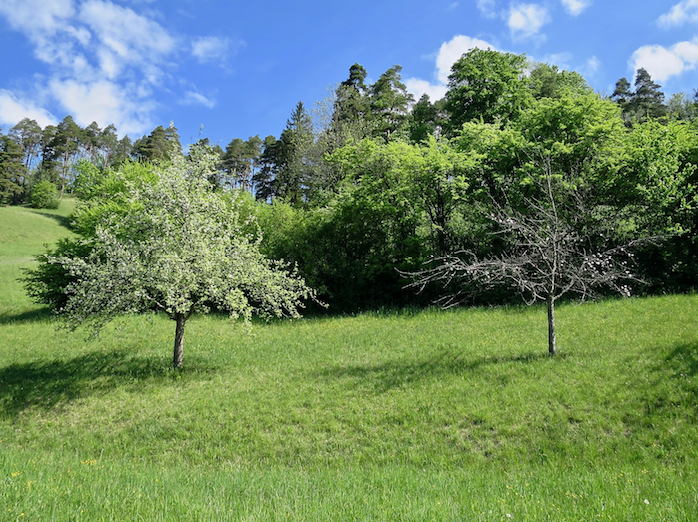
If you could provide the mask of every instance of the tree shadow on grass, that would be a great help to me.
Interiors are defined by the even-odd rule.
[[[32,322],[50,319],[57,316],[48,308],[42,308],[15,314],[0,314],[0,325],[5,325],[15,323]]]
[[[694,377],[698,375],[698,343],[690,343],[677,346],[669,353],[665,360],[667,364],[676,369],[677,376],[687,376]]]
[[[0,369],[0,414],[13,418],[28,408],[37,408],[47,411],[80,398],[104,394],[117,388],[123,388],[134,391],[141,389],[147,383],[172,384],[183,377],[187,380],[203,372],[207,373],[212,370],[199,363],[190,364],[185,372],[173,370],[166,357],[144,356],[125,350],[111,352],[94,352],[63,360],[43,361],[13,364]]]
[[[340,366],[323,371],[320,376],[327,378],[335,378],[340,379],[347,378],[355,380],[358,386],[372,388],[380,394],[402,386],[412,384],[422,380],[436,378],[447,375],[455,375],[476,370],[482,366],[510,363],[520,363],[525,364],[550,359],[549,355],[542,353],[535,353],[507,356],[491,356],[468,360],[464,359],[462,354],[453,353],[448,351],[441,351],[420,362],[414,361],[405,362],[393,361],[378,365]]]
[[[32,213],[45,217],[49,218],[57,222],[60,226],[65,228],[72,231],[71,224],[71,220],[68,216],[63,216],[47,212],[43,212],[39,210],[30,209]]]

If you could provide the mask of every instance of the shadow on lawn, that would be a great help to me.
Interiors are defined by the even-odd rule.
[[[5,325],[20,322],[31,322],[49,319],[50,318],[54,318],[57,316],[48,308],[43,308],[16,314],[0,314],[0,325]]]
[[[321,375],[327,377],[356,379],[361,384],[372,387],[378,392],[386,392],[392,389],[428,378],[438,377],[443,375],[456,374],[475,370],[480,367],[488,365],[508,363],[531,363],[543,360],[550,360],[547,354],[541,353],[507,356],[492,356],[469,360],[463,359],[461,354],[446,351],[435,354],[423,362],[405,362],[395,361],[373,366],[348,366],[338,367],[326,370]]]
[[[666,358],[666,363],[675,369],[678,376],[689,376],[694,377],[698,375],[698,343],[677,345]]]
[[[45,217],[49,218],[57,222],[60,226],[70,230],[71,228],[71,219],[68,217],[55,214],[47,212],[43,212],[38,210],[30,209],[32,213]]]
[[[201,370],[208,371],[199,364],[189,365],[185,373],[173,370],[164,357],[143,357],[127,350],[112,352],[95,352],[64,360],[44,361],[11,365],[0,369],[0,412],[13,418],[26,409],[36,407],[45,410],[49,410],[83,397],[103,394],[118,387],[139,389],[148,381],[172,381],[198,374]]]

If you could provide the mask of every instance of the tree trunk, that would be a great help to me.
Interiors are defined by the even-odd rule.
[[[176,369],[181,369],[183,361],[183,351],[184,333],[185,323],[187,319],[186,314],[175,314],[176,328],[173,361],[173,367]]]
[[[546,300],[547,305],[548,325],[548,333],[549,355],[554,357],[556,354],[556,339],[555,330],[554,307],[554,300],[552,296],[548,296]]]

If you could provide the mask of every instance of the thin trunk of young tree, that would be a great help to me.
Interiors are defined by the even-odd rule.
[[[549,295],[546,299],[547,306],[548,326],[548,333],[549,355],[554,357],[556,354],[556,337],[555,330],[554,307],[554,300],[553,296]]]
[[[183,352],[184,334],[185,324],[188,317],[184,314],[175,314],[176,328],[173,361],[173,367],[176,369],[181,369],[183,362]]]

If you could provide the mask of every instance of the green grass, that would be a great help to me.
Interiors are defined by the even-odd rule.
[[[56,330],[57,320],[27,300],[14,278],[43,244],[67,233],[59,220],[26,208],[0,208],[0,456],[0,520],[645,520],[689,521],[698,513],[698,333],[693,322],[698,312],[698,296],[672,296],[559,306],[557,316],[560,358],[548,359],[545,309],[522,307],[372,314],[244,326],[220,317],[195,317],[188,323],[183,372],[169,370],[175,325],[162,316],[129,317],[111,323],[97,341],[85,342],[85,333]]]

